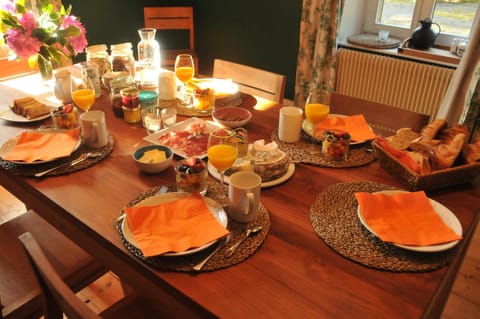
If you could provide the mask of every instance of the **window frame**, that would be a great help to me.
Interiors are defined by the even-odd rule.
[[[376,33],[381,30],[385,30],[389,31],[391,36],[396,37],[403,40],[409,38],[417,27],[419,26],[419,21],[428,17],[432,18],[436,0],[416,0],[411,24],[409,28],[377,23],[377,17],[379,14],[380,5],[384,0],[365,0],[364,30],[367,32]],[[468,39],[472,31],[471,29],[468,37],[462,37],[458,35],[450,34],[441,32],[435,41],[435,45],[449,47],[455,38],[459,38]],[[474,19],[475,20],[479,14],[480,10],[480,6],[479,4]],[[436,26],[433,26],[434,30],[436,31]]]

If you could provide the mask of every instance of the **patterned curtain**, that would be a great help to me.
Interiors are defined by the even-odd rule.
[[[480,138],[480,83],[479,85],[480,74],[480,5],[476,14],[477,18],[472,25],[472,30],[467,48],[453,77],[449,87],[440,107],[437,118],[446,118],[450,124],[462,123],[468,127],[470,133],[469,140],[472,141],[477,138]]]
[[[299,49],[297,65],[295,91],[295,101],[296,105],[303,105],[310,89],[315,88],[320,88],[334,90],[336,61],[336,50],[337,30],[340,24],[340,19],[344,4],[344,0],[303,0],[300,30]]]

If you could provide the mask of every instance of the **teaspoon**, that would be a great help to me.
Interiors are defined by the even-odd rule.
[[[233,245],[229,248],[227,250],[224,256],[227,258],[232,256],[237,249],[246,239],[252,235],[257,233],[261,231],[264,228],[261,226],[254,226],[246,230],[245,234],[240,241],[239,241]]]

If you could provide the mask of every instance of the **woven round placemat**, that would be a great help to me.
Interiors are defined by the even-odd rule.
[[[288,154],[291,160],[314,165],[333,168],[345,168],[362,166],[374,161],[376,158],[370,143],[365,143],[357,145],[351,145],[348,155],[347,160],[343,161],[334,161],[324,158],[321,153],[321,146],[317,143],[310,141],[302,136],[302,138],[297,143],[288,143],[281,141],[278,137],[277,130],[274,130],[271,135],[271,139],[276,142],[281,150]],[[315,146],[313,151],[311,146]]]
[[[411,251],[399,248],[391,244],[382,241],[377,237],[369,232],[361,223],[357,214],[357,202],[354,196],[354,192],[367,192],[371,193],[394,188],[390,186],[369,182],[357,182],[353,183],[340,183],[329,186],[321,193],[317,197],[310,210],[310,216],[313,227],[317,234],[334,250],[343,256],[367,267],[394,272],[421,272],[432,271],[448,264],[453,257],[456,249],[433,253],[424,253]]]
[[[245,260],[259,249],[269,232],[270,226],[270,220],[268,212],[265,207],[261,204],[259,208],[259,215],[256,220],[249,223],[239,223],[229,219],[227,227],[232,235],[228,244],[220,248],[218,252],[210,258],[200,271],[212,271],[228,267],[239,263]],[[126,248],[135,256],[144,262],[158,269],[186,272],[194,271],[193,266],[197,264],[224,242],[220,240],[215,244],[208,248],[193,254],[180,256],[165,256],[145,257],[139,249],[131,245],[124,237],[121,227],[121,223],[117,223],[116,227],[120,234],[121,239]],[[224,257],[226,251],[229,246],[242,238],[246,229],[255,225],[260,225],[264,227],[261,232],[246,239],[231,257]],[[207,196],[215,200],[221,192],[225,192],[225,188],[218,183],[209,181]],[[159,191],[160,187],[155,187],[140,194],[126,205],[128,207],[132,206],[146,198],[153,196]],[[176,191],[176,185],[168,185],[170,193]]]
[[[66,165],[44,175],[44,177],[52,176],[56,176],[68,174],[85,169],[94,165],[106,158],[112,153],[115,143],[114,137],[110,134],[108,134],[108,141],[106,145],[100,148],[91,148],[82,143],[80,147],[69,156],[64,158],[43,164],[29,165],[19,165],[8,161],[0,160],[0,166],[12,173],[17,175],[30,177],[37,173],[65,163],[69,163],[77,158],[82,154],[90,152],[99,152],[103,155],[96,157],[89,158],[73,166]]]
[[[180,104],[180,100],[176,99],[170,100],[165,100],[159,99],[159,108],[166,108],[168,107],[176,109],[178,115],[184,116],[205,117],[211,116],[212,109],[204,111],[203,110],[199,110],[195,108],[189,108],[185,107]],[[238,106],[242,104],[243,98],[243,94],[235,94],[228,97],[224,97],[215,101],[215,106],[217,107],[234,106]]]

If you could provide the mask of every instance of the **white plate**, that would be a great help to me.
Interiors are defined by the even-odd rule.
[[[13,112],[10,106],[7,107],[9,108],[2,111],[0,111],[0,119],[2,119],[10,122],[21,123],[30,123],[40,121],[46,119],[50,117],[50,113],[31,119],[27,119],[27,118]],[[47,105],[50,109],[54,109],[56,107],[54,107]]]
[[[189,193],[175,192],[152,196],[145,199],[133,206],[152,206],[177,200],[185,196],[189,195]],[[221,206],[217,202],[210,198],[204,197],[206,203],[210,211],[221,225],[224,227],[227,227],[228,221],[227,215]],[[125,239],[133,246],[138,249],[140,249],[131,231],[126,217],[122,222],[121,228]],[[205,249],[214,244],[218,240],[213,240],[215,241],[210,242],[203,246],[191,249],[181,252],[171,253],[167,253],[161,255],[163,256],[179,256],[192,254],[200,251]]]
[[[291,163],[290,163],[287,170],[285,174],[273,180],[261,183],[261,188],[266,188],[278,185],[286,181],[292,177],[295,171],[295,164]],[[217,170],[209,161],[207,164],[208,171],[211,175],[213,177],[218,180],[220,180],[220,175]],[[229,182],[229,176],[225,175],[224,178],[224,182],[228,184]]]
[[[198,154],[191,155],[187,155],[183,150],[167,144],[160,143],[159,138],[171,132],[180,132],[185,130],[188,125],[195,124],[202,124],[206,126],[208,133],[221,126],[217,124],[209,121],[205,121],[199,118],[193,117],[178,123],[170,127],[161,130],[156,133],[144,137],[144,140],[148,141],[154,144],[167,146],[171,148],[175,154],[184,158],[187,158],[191,156],[197,156],[204,159],[207,155],[207,145],[205,145],[205,150]]]
[[[17,135],[17,136],[6,141],[0,148],[0,158],[2,158],[11,152],[17,143],[21,135]],[[29,162],[17,161],[9,161],[9,162],[20,165],[35,165],[42,164],[58,160],[63,157],[59,157],[61,158],[56,158],[48,160],[42,161]],[[60,132],[65,132],[68,130],[46,129],[41,129],[34,131],[43,134],[51,133]],[[82,140],[79,135],[77,143],[71,153],[65,157],[69,156],[80,147]]]
[[[462,236],[462,228],[461,224],[455,215],[447,208],[433,199],[428,198],[431,204],[435,211],[448,227],[449,227],[458,235]],[[446,250],[451,248],[458,244],[459,240],[454,241],[443,244],[424,246],[414,246],[391,243],[394,245],[401,248],[413,251],[422,252],[437,252]],[[357,212],[359,218],[361,222],[365,227],[368,230],[373,234],[378,237],[374,231],[369,227],[363,215],[359,206],[358,207]],[[377,193],[391,194],[404,191],[382,191]]]
[[[322,140],[322,139],[315,136],[314,132],[313,127],[309,121],[305,119],[302,123],[302,128],[305,133],[315,140],[319,142],[323,141]],[[328,117],[336,117],[343,118],[347,117],[346,115],[338,114],[329,114]],[[365,140],[361,141],[351,141],[350,145],[355,145],[364,143],[368,140]]]

